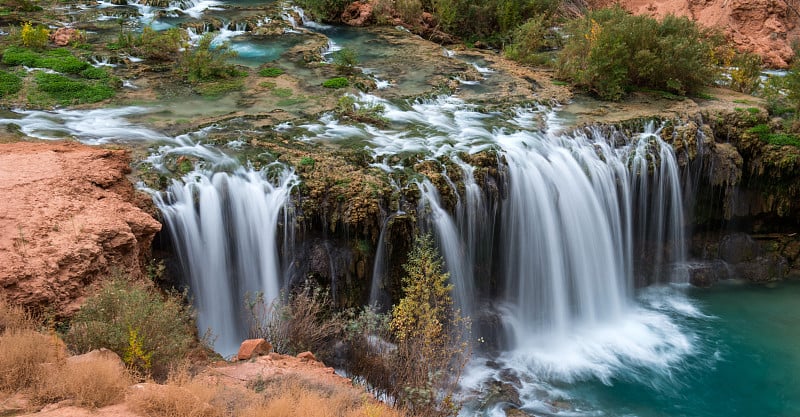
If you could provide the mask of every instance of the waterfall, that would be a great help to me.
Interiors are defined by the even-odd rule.
[[[452,218],[442,206],[439,194],[435,186],[429,180],[425,180],[418,185],[421,193],[420,205],[418,212],[424,215],[423,219],[430,223],[435,232],[434,236],[437,240],[444,259],[445,266],[450,275],[450,280],[454,287],[454,300],[456,304],[465,315],[471,315],[474,310],[474,302],[475,298],[473,268],[472,260],[468,253],[470,249],[466,247],[462,241],[457,227]]]
[[[209,328],[216,339],[215,350],[226,356],[236,353],[240,342],[247,336],[247,323],[242,306],[246,293],[263,293],[267,304],[278,296],[283,283],[277,243],[279,215],[286,212],[290,192],[296,181],[295,175],[286,169],[275,184],[266,179],[264,173],[239,167],[232,173],[191,172],[180,181],[173,181],[164,195],[156,195],[154,200],[164,217],[185,276],[188,280],[198,315],[198,327],[201,334]]]

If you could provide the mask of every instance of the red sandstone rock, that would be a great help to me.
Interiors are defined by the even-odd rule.
[[[660,17],[670,14],[688,17],[708,27],[717,27],[723,30],[726,35],[739,49],[753,52],[761,55],[767,65],[782,68],[787,66],[794,55],[791,46],[792,41],[800,37],[800,16],[783,1],[766,0],[595,0],[589,0],[590,5],[595,8],[610,6],[617,3],[632,13]]]
[[[238,352],[237,357],[238,360],[248,360],[254,357],[268,354],[272,351],[272,346],[269,342],[262,338],[257,339],[250,339],[243,341]]]
[[[69,142],[17,142],[0,144],[0,271],[0,288],[9,301],[42,310],[46,308],[60,316],[68,315],[75,311],[84,297],[92,293],[97,283],[114,275],[125,274],[137,279],[142,276],[142,266],[149,254],[152,239],[162,225],[141,208],[153,203],[148,196],[136,192],[126,175],[130,171],[128,151],[97,148]]]
[[[301,353],[297,355],[297,358],[302,360],[305,361],[317,361],[317,359],[312,352],[308,351]]]
[[[352,26],[363,26],[366,24],[371,22],[373,18],[373,6],[370,2],[364,3],[356,1],[346,7],[341,16],[342,23]]]
[[[80,32],[73,28],[62,27],[58,29],[50,35],[50,39],[55,45],[60,46],[67,46],[72,42],[76,40],[80,40],[82,36]]]

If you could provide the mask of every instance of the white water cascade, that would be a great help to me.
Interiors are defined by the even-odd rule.
[[[303,126],[313,135],[306,140],[363,139],[375,158],[375,166],[387,172],[402,172],[406,167],[391,162],[390,156],[417,152],[438,163],[451,162],[462,169],[460,185],[449,184],[456,194],[455,207],[445,208],[437,190],[428,180],[420,180],[420,217],[429,224],[436,238],[455,287],[453,296],[464,313],[485,313],[482,297],[490,297],[504,328],[495,335],[504,335],[496,345],[506,352],[497,359],[515,369],[528,369],[537,377],[566,381],[592,376],[607,382],[620,368],[641,365],[661,369],[679,360],[691,350],[691,343],[672,323],[669,317],[640,308],[635,299],[635,288],[655,282],[684,282],[686,278],[674,272],[686,259],[680,174],[674,152],[653,125],[645,126],[641,133],[627,137],[610,129],[588,129],[563,134],[554,113],[542,108],[519,108],[512,112],[487,112],[451,96],[397,105],[376,97],[361,95],[359,101],[384,105],[383,116],[393,122],[393,128],[342,126],[329,116],[319,124]],[[475,168],[463,162],[462,157],[487,150],[496,151],[500,168],[494,197],[476,184]]]
[[[191,172],[180,181],[174,181],[164,195],[156,195],[155,200],[164,217],[186,278],[189,282],[198,314],[198,328],[202,331],[209,328],[216,339],[214,349],[226,356],[235,353],[240,343],[247,335],[246,312],[240,309],[247,294],[262,293],[267,304],[278,296],[282,285],[281,271],[276,237],[281,214],[284,225],[290,221],[286,207],[291,189],[296,184],[296,176],[290,171],[284,171],[275,185],[267,180],[262,172],[240,168],[232,173]]]

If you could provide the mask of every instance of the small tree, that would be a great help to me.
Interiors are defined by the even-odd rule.
[[[350,48],[342,48],[341,50],[337,51],[333,54],[333,62],[339,72],[343,74],[349,74],[353,72],[355,67],[358,63],[358,56],[356,51]]]
[[[449,282],[449,274],[444,272],[442,259],[430,235],[426,234],[418,237],[404,267],[406,275],[403,279],[404,296],[392,311],[390,326],[397,340],[396,369],[399,385],[396,397],[399,403],[415,412],[431,415],[447,415],[453,413],[455,407],[452,396],[466,360],[468,345],[465,341],[465,330],[469,329],[469,324],[454,307],[451,293],[453,286]]]

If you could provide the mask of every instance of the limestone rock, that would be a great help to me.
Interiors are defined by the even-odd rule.
[[[243,341],[237,354],[237,360],[248,360],[254,357],[269,354],[272,350],[272,346],[269,342],[262,338],[257,339],[250,339]]]
[[[105,348],[93,350],[84,354],[67,357],[66,361],[68,365],[79,365],[85,363],[99,361],[108,361],[117,364],[121,371],[125,369],[125,365],[121,358],[114,352]]]

